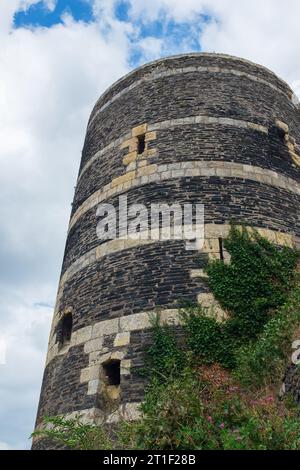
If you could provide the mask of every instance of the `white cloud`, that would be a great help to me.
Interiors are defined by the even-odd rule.
[[[299,58],[300,30],[299,26],[300,4],[299,0],[288,0],[283,4],[281,0],[254,0],[250,1],[222,0],[153,0],[149,3],[142,0],[131,0],[130,16],[132,20],[146,22],[161,18],[166,22],[172,20],[179,23],[184,22],[194,23],[198,28],[194,29],[190,34],[196,34],[199,43],[204,51],[221,52],[243,57],[265,65],[290,83],[300,79],[300,65]],[[201,23],[199,15],[208,15],[211,19],[206,24]]]
[[[203,12],[209,8],[209,4],[214,2],[199,0],[152,0],[149,2],[142,0],[130,0],[130,12],[131,18],[142,20],[145,22],[150,21],[154,21],[159,17],[165,16],[170,19],[171,18],[178,22],[183,21],[193,21],[195,13]]]
[[[9,446],[10,445],[4,442],[0,441],[0,450],[11,450],[13,449]]]
[[[300,39],[300,32],[298,20],[300,15],[300,3],[296,0],[287,0],[284,9],[281,0],[270,0],[246,2],[235,2],[229,0],[215,3],[219,4],[214,8],[219,22],[213,22],[205,28],[201,37],[201,44],[205,49],[219,51],[244,57],[267,66],[291,83],[300,77],[299,49]]]
[[[49,11],[54,11],[57,4],[57,0],[44,0],[45,4]]]
[[[164,40],[153,37],[147,37],[140,39],[138,43],[138,49],[143,57],[143,61],[147,62],[153,60],[154,60],[161,56],[163,49],[163,41]]]
[[[42,376],[42,368],[45,358],[45,352],[49,330],[49,325],[52,312],[49,308],[32,304],[32,299],[36,298],[36,292],[32,292],[28,289],[21,288],[20,290],[1,289],[1,301],[0,306],[1,316],[1,333],[6,342],[6,360],[4,365],[0,365],[0,408],[1,438],[12,448],[21,448],[28,447],[30,443],[28,439],[32,431],[34,420],[33,404],[37,405]],[[44,298],[52,299],[54,295],[53,286],[47,288],[41,284],[33,284],[32,289],[38,288],[44,290],[39,294]],[[5,312],[5,318],[2,318],[3,312]]]
[[[65,16],[64,23],[49,28],[11,29],[9,34],[2,34],[0,48],[0,188],[0,236],[1,240],[0,253],[0,307],[1,337],[5,336],[7,342],[6,365],[0,365],[0,441],[11,447],[19,446],[28,447],[30,443],[27,438],[32,432],[40,387],[52,311],[42,304],[54,304],[72,198],[88,116],[99,94],[115,80],[128,71],[127,61],[128,43],[126,33],[128,26],[112,22],[104,32],[105,18],[99,23],[77,23],[69,16]],[[7,19],[12,20],[14,10],[22,3],[14,2],[15,8],[7,8],[8,2],[0,6],[0,18],[4,10]]]

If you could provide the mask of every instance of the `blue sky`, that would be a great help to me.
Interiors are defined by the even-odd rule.
[[[198,34],[202,27],[210,21],[210,16],[206,14],[195,14],[192,20],[174,21],[176,20],[168,16],[166,11],[161,11],[157,18],[144,20],[143,15],[135,17],[131,17],[131,2],[122,0],[113,2],[112,13],[117,20],[125,24],[131,24],[134,28],[134,32],[128,34],[128,40],[131,45],[131,49],[128,58],[128,63],[131,67],[135,67],[147,60],[143,54],[139,47],[139,41],[148,38],[157,39],[171,45],[171,52],[185,52],[187,47],[186,38],[189,38],[188,47],[189,51],[201,51],[201,47],[198,39]],[[93,2],[89,0],[56,0],[54,10],[49,10],[43,1],[33,4],[27,9],[16,12],[14,18],[14,28],[34,28],[43,27],[50,28],[58,24],[63,24],[64,20],[64,15],[71,15],[74,20],[89,23],[95,22],[96,20],[93,10]],[[167,46],[165,50],[161,50],[158,56],[168,55],[169,51]]]
[[[16,12],[14,19],[14,23],[15,27],[38,27],[36,26],[50,27],[56,24],[63,23],[62,17],[66,13],[71,15],[77,21],[91,22],[95,20],[93,12],[92,3],[88,0],[57,0],[55,7],[51,12],[46,6],[42,0],[31,6],[26,10]],[[176,22],[172,19],[166,20],[166,15],[162,14],[159,19],[152,21],[141,22],[139,17],[136,22],[140,29],[140,37],[146,37],[148,36],[161,38],[167,36],[174,36],[175,40],[179,41],[182,36],[187,36],[191,27],[191,22]],[[122,22],[126,22],[130,21],[130,2],[124,1],[119,1],[114,4],[113,12],[116,18]],[[197,15],[193,22],[198,24],[209,21],[209,15]],[[198,43],[197,49],[200,47]]]
[[[167,55],[193,51],[221,52],[244,57],[269,67],[290,83],[300,96],[300,4],[299,0],[286,0],[284,7],[281,0],[254,0],[248,1],[222,0],[79,0],[0,0],[0,283],[0,346],[5,342],[5,362],[0,356],[0,449],[21,449],[30,447],[28,437],[33,429],[44,365],[51,320],[56,294],[73,194],[88,117],[96,100],[112,83],[138,65]]]
[[[81,0],[58,0],[53,11],[51,11],[45,6],[44,2],[40,1],[36,4],[30,6],[27,10],[15,12],[14,21],[14,26],[19,27],[29,26],[27,27],[38,26],[50,27],[55,24],[62,23],[62,16],[65,12],[71,14],[76,21],[82,21],[86,22],[93,21],[94,17],[93,14],[92,5],[89,1]],[[123,9],[121,3],[119,9],[122,14]],[[126,7],[124,11],[126,14]]]

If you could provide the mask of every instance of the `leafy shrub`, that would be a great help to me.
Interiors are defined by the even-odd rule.
[[[102,449],[195,450],[300,450],[300,423],[299,408],[289,407],[283,402],[278,402],[273,393],[268,390],[263,390],[254,394],[242,389],[234,382],[229,374],[219,366],[192,368],[190,364],[179,376],[173,376],[163,383],[155,377],[147,390],[144,402],[141,406],[143,415],[140,421],[132,423],[122,422],[116,432],[113,440],[98,426],[81,424],[78,418],[70,420],[58,417],[47,418],[45,422],[53,427],[33,433],[35,436],[53,439],[71,449],[89,450]]]
[[[198,362],[209,365],[216,363],[218,363],[228,368],[232,368],[235,364],[234,353],[231,339],[227,332],[226,326],[226,322],[220,322],[212,317],[208,317],[206,312],[200,307],[190,309],[185,311],[182,314],[187,345],[189,350],[191,350],[196,357]]]
[[[294,273],[299,257],[298,251],[288,247],[279,248],[261,236],[254,229],[239,228],[233,225],[227,238],[224,242],[225,247],[231,256],[230,264],[226,264],[219,260],[212,261],[208,265],[206,270],[209,277],[209,285],[216,298],[224,309],[228,311],[230,315],[227,326],[228,332],[241,342],[255,339],[272,314],[273,310],[283,305],[293,284],[294,278]]]
[[[112,441],[104,430],[98,426],[91,424],[86,424],[82,423],[79,416],[72,419],[68,419],[61,416],[55,416],[51,417],[44,417],[43,428],[34,432],[31,437],[38,438],[49,439],[69,449],[84,450],[99,450],[112,449],[113,445]]]
[[[123,429],[122,439],[128,442],[133,442],[136,449],[183,450],[226,450],[230,449],[253,450],[300,449],[300,429],[299,410],[294,408],[290,410],[282,403],[278,404],[273,394],[266,391],[254,397],[238,387],[232,381],[221,368],[215,367],[210,371],[211,378],[204,377],[201,369],[196,370],[189,367],[179,377],[175,377],[164,383],[153,382],[147,392],[142,406],[143,417],[139,422],[128,424]],[[216,373],[221,378],[221,382],[215,382]]]
[[[143,417],[139,422],[128,424],[123,430],[122,440],[128,442],[134,435],[135,448],[140,449],[192,449],[190,440],[191,426],[197,425],[198,432],[205,432],[200,422],[203,410],[198,391],[199,385],[195,380],[189,370],[184,370],[180,376],[174,377],[166,382],[162,383],[156,379],[151,382],[151,386],[147,389],[146,396],[141,408],[143,413]]]
[[[236,355],[237,367],[235,374],[244,385],[251,386],[261,386],[269,382],[279,379],[283,376],[285,367],[290,354],[291,342],[294,331],[300,323],[300,278],[297,285],[292,291],[286,303],[277,311],[275,316],[268,321],[257,341],[243,346],[239,350]]]

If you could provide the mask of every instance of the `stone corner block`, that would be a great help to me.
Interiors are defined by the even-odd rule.
[[[120,408],[112,413],[106,418],[105,423],[109,424],[118,423],[121,419],[122,415],[121,414],[121,406]]]
[[[76,331],[75,345],[78,345],[86,342],[90,340],[91,339],[92,331],[92,326],[87,326]]]
[[[84,344],[84,352],[88,354],[93,352],[95,351],[99,351],[102,349],[103,343],[103,337],[99,337],[99,338],[92,339],[88,341]]]
[[[156,139],[157,138],[156,131],[150,131],[152,132],[147,132],[145,136],[145,142],[148,142]]]
[[[213,295],[212,293],[202,293],[197,296],[198,304],[202,306],[205,310],[207,310],[208,315],[216,317],[217,321],[222,321],[227,318],[228,318],[228,314],[224,311]]]
[[[172,325],[179,325],[180,323],[180,319],[179,310],[175,309],[171,309],[169,310],[165,310],[159,313],[160,317],[160,322],[163,326],[163,324]]]
[[[130,332],[123,332],[117,334],[115,339],[114,342],[114,347],[120,347],[128,345],[130,342]]]
[[[209,277],[207,273],[205,273],[203,269],[194,269],[190,271],[190,275],[191,279],[202,278],[207,279]]]
[[[112,360],[117,360],[121,361],[124,358],[125,354],[124,352],[120,351],[115,351],[111,353],[110,358]]]
[[[141,135],[146,133],[148,125],[145,123],[143,124],[142,124],[133,128],[132,131],[132,137],[137,137]]]
[[[130,359],[124,359],[121,361],[121,365],[120,374],[123,375],[130,375],[131,361]]]
[[[150,315],[148,312],[143,312],[141,313],[135,314],[127,316],[121,317],[120,320],[120,328],[121,332],[130,331],[140,330],[152,327],[151,326]]]
[[[88,388],[87,395],[93,395],[97,394],[99,386],[100,381],[97,379],[93,379],[95,380],[90,380],[88,383]]]
[[[80,379],[80,383],[85,383],[94,380],[99,379],[99,367],[98,365],[94,365],[85,368],[81,370]]]
[[[276,127],[277,127],[285,133],[289,133],[289,127],[286,123],[282,121],[277,119],[275,122]]]
[[[135,162],[137,158],[137,151],[131,151],[130,153],[126,154],[123,158],[123,165],[129,165],[131,163]]]
[[[92,334],[92,339],[94,339],[102,336],[107,335],[118,333],[119,329],[119,318],[114,318],[114,319],[102,321],[97,323],[93,325]]]

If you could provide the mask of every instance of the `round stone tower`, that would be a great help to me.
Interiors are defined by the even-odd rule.
[[[300,113],[297,99],[287,84],[265,68],[244,60],[219,54],[199,54],[193,53],[162,59],[140,67],[118,81],[102,95],[94,107],[88,124],[73,204],[53,321],[38,413],[37,426],[45,415],[72,415],[79,412],[87,421],[115,423],[122,415],[129,419],[135,419],[145,385],[138,371],[143,365],[145,347],[151,342],[149,313],[159,311],[162,320],[178,328],[178,306],[184,300],[217,306],[203,279],[203,268],[209,257],[228,258],[222,244],[233,218],[259,229],[261,233],[279,245],[299,244],[300,230]],[[187,250],[183,240],[103,240],[98,238],[96,228],[99,221],[97,208],[100,203],[109,203],[117,207],[120,195],[126,195],[128,204],[139,203],[148,206],[152,203],[177,204],[197,203],[204,204],[205,216],[204,245],[200,251]]]

